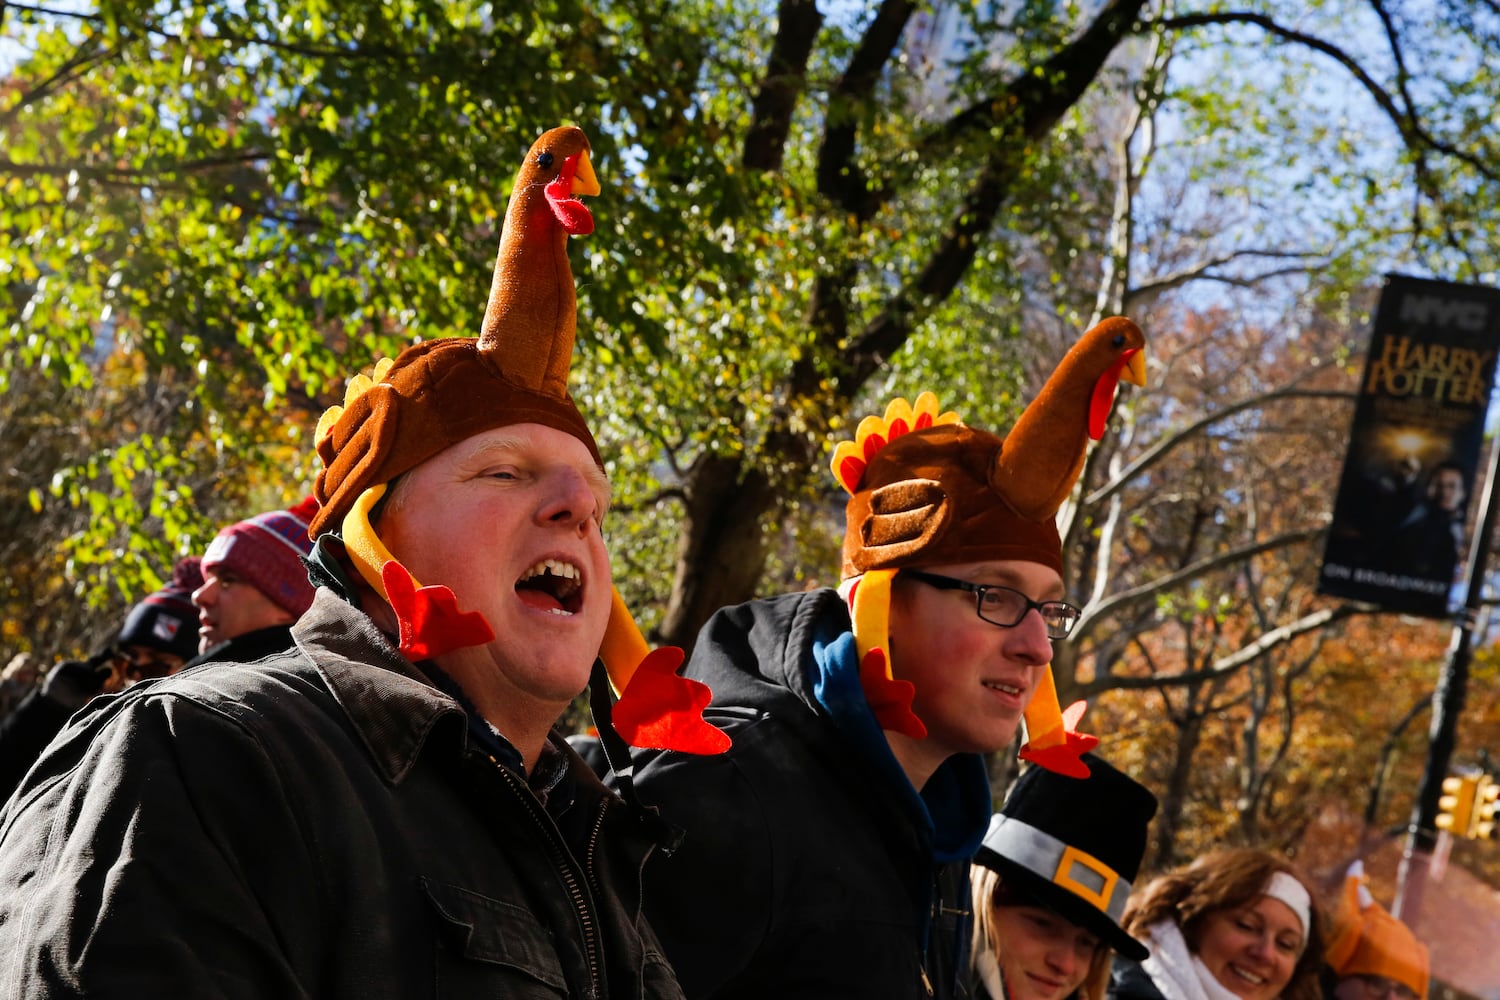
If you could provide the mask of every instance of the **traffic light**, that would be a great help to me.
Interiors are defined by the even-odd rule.
[[[1442,794],[1438,802],[1439,813],[1435,820],[1435,826],[1456,836],[1469,837],[1480,777],[1475,775],[1455,776],[1446,777],[1442,783]]]
[[[1479,839],[1500,839],[1500,786],[1488,773],[1479,776],[1475,792],[1469,829],[1469,836]]]

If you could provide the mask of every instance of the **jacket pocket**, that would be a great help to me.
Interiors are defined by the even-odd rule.
[[[498,900],[452,884],[423,877],[418,880],[436,918],[439,948],[436,979],[438,996],[456,995],[482,986],[492,990],[504,985],[501,995],[523,997],[553,997],[567,995],[567,985],[552,936],[543,922],[529,908],[518,903]]]

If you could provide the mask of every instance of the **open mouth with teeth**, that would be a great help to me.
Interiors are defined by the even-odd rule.
[[[514,587],[518,595],[528,607],[559,615],[570,616],[580,611],[582,598],[582,575],[577,566],[561,560],[547,559],[538,562],[525,571]]]

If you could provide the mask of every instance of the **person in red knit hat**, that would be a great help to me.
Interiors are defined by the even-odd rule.
[[[215,659],[249,660],[290,646],[290,627],[311,605],[314,593],[303,559],[312,551],[307,528],[317,511],[317,501],[311,495],[289,510],[265,512],[222,529],[209,546],[202,561],[204,582],[191,596],[198,609],[199,662],[206,661],[211,649]],[[232,640],[240,640],[235,651],[219,648]]]

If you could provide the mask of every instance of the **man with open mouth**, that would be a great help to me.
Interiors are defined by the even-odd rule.
[[[515,184],[481,336],[424,341],[352,380],[343,405],[326,412],[315,433],[320,460],[309,567],[318,592],[291,632],[295,647],[249,665],[215,661],[146,685],[74,720],[0,816],[0,975],[9,993],[31,997],[610,997],[680,998],[680,988],[641,913],[641,869],[667,833],[664,825],[605,787],[551,726],[588,684],[604,645],[622,624],[600,526],[611,494],[595,439],[566,389],[576,314],[565,241],[593,228],[579,195],[599,193],[582,131],[561,127],[533,144]],[[681,681],[668,670],[650,670],[653,690]],[[663,730],[662,719],[635,710],[637,728]]]

